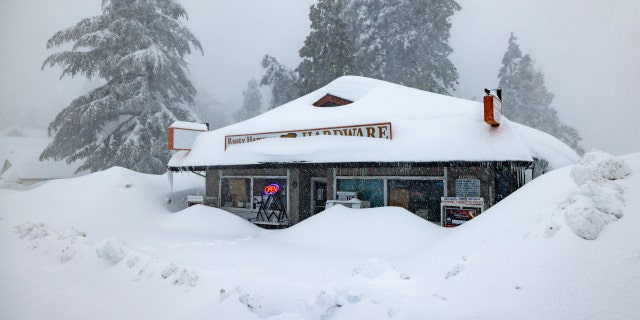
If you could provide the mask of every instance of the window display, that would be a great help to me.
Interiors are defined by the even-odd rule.
[[[257,210],[263,198],[265,187],[274,184],[279,186],[279,192],[286,205],[287,198],[287,179],[278,177],[277,178],[249,177],[226,177],[221,179],[221,205],[224,207]]]

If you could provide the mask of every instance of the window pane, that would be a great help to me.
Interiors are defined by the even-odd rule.
[[[443,182],[439,180],[388,180],[388,204],[391,206],[397,206],[402,207],[428,220],[436,223],[440,223],[440,198],[444,196]]]
[[[222,205],[226,207],[247,208],[247,206],[250,206],[250,198],[251,182],[249,178],[222,178],[221,181],[221,189]]]
[[[380,207],[384,206],[384,184],[382,179],[337,179],[337,191],[342,191],[357,192],[360,200],[370,201],[371,207]]]
[[[252,208],[257,209],[257,204],[261,203],[264,193],[264,188],[269,185],[273,184],[277,184],[279,187],[279,194],[285,206],[287,205],[287,179],[269,178],[254,178],[253,191],[253,203]]]

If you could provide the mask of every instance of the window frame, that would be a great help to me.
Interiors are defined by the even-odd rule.
[[[288,173],[287,176],[273,175],[266,176],[256,175],[224,175],[220,176],[219,183],[218,194],[220,201],[220,209],[227,209],[235,211],[252,212],[256,212],[259,210],[252,207],[251,208],[231,207],[224,207],[222,184],[223,179],[249,179],[250,201],[253,201],[254,193],[253,195],[254,185],[254,179],[278,179],[286,181],[286,199],[287,211],[289,211],[289,204],[290,186]]]
[[[443,197],[447,197],[447,176],[445,170],[445,175],[441,176],[335,176],[333,183],[333,196],[335,200],[337,197],[337,192],[342,190],[337,189],[338,184],[338,180],[342,179],[353,180],[383,180],[383,194],[384,198],[383,202],[383,206],[388,206],[388,180],[411,180],[434,181],[438,181],[438,180],[443,182]]]

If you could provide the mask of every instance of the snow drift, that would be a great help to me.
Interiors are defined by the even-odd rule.
[[[139,174],[119,167],[74,179],[53,181],[28,191],[0,190],[0,319],[102,319],[125,318],[148,319],[436,319],[634,319],[640,312],[640,235],[637,231],[640,219],[640,153],[620,158],[592,151],[577,165],[550,172],[536,179],[473,220],[457,228],[445,230],[396,207],[355,210],[336,206],[286,230],[264,230],[219,209],[196,206],[172,214],[164,204],[169,188],[165,177]]]

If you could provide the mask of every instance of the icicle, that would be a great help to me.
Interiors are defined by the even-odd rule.
[[[170,185],[170,192],[173,192],[173,172],[170,170],[168,170],[168,174],[167,175]]]

